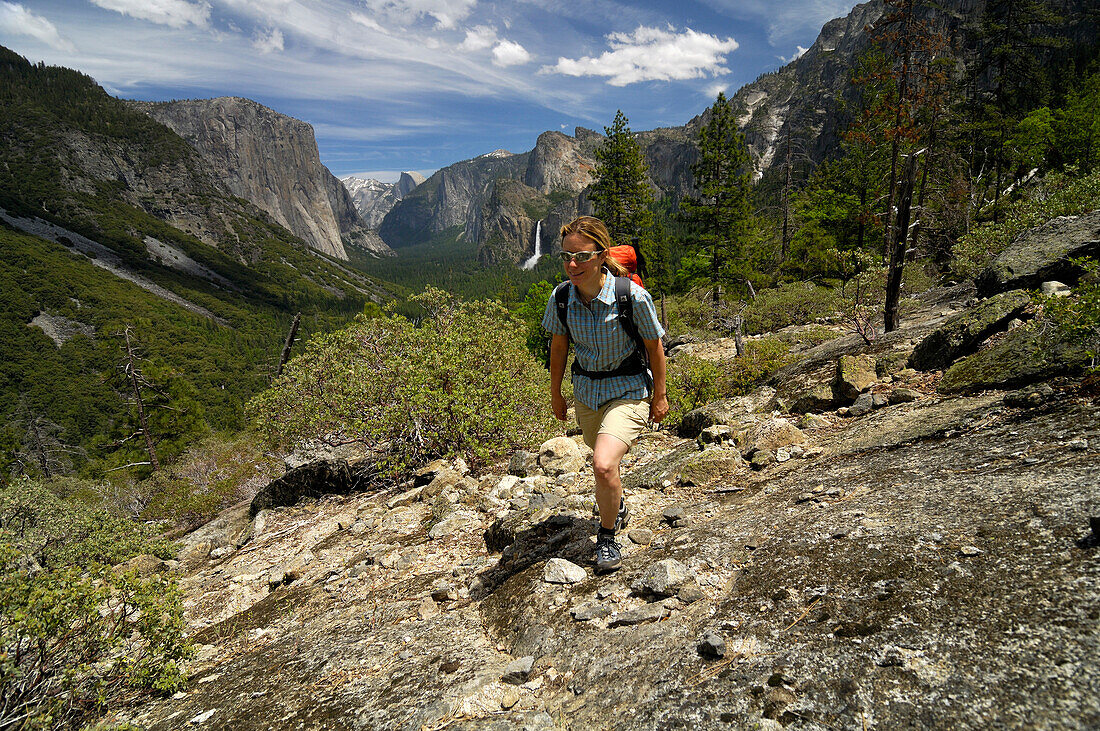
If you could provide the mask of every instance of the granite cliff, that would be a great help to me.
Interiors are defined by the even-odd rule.
[[[347,189],[321,164],[312,127],[307,123],[278,113],[251,100],[233,97],[206,100],[190,100],[158,103],[134,102],[134,106],[175,131],[198,151],[232,193],[251,202],[316,250],[339,259],[347,259],[343,237],[354,236],[367,247],[378,245],[370,236],[356,236],[366,227]]]

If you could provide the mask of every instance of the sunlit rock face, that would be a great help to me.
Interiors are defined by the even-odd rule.
[[[206,100],[190,100],[161,103],[133,103],[136,107],[172,129],[197,149],[232,193],[251,202],[316,250],[341,259],[347,259],[341,237],[364,226],[347,189],[321,164],[312,126],[304,122],[278,113],[251,100],[232,96]]]

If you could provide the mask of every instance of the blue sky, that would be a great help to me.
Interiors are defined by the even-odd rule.
[[[363,174],[392,182],[400,170],[430,171],[501,147],[518,153],[532,148],[539,133],[553,129],[571,134],[576,125],[602,130],[622,108],[634,130],[683,124],[710,104],[720,89],[730,94],[766,71],[774,70],[812,43],[824,21],[846,14],[856,3],[851,0],[636,0],[514,0],[508,3],[477,0],[0,0],[0,43],[32,60],[81,69],[118,97],[149,100],[241,95],[314,125],[322,160],[336,175]]]

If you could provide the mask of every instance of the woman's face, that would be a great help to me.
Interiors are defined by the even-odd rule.
[[[564,268],[565,272],[574,286],[588,288],[584,286],[593,283],[599,279],[602,267],[606,256],[606,252],[602,252],[597,256],[583,263],[573,260],[564,262]],[[571,253],[586,251],[596,252],[600,249],[595,243],[583,235],[574,233],[564,237],[562,241],[562,250]]]

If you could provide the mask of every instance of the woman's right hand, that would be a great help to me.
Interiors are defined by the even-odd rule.
[[[567,417],[567,407],[565,399],[560,392],[552,392],[551,397],[552,409],[555,416],[558,420],[564,421]]]

